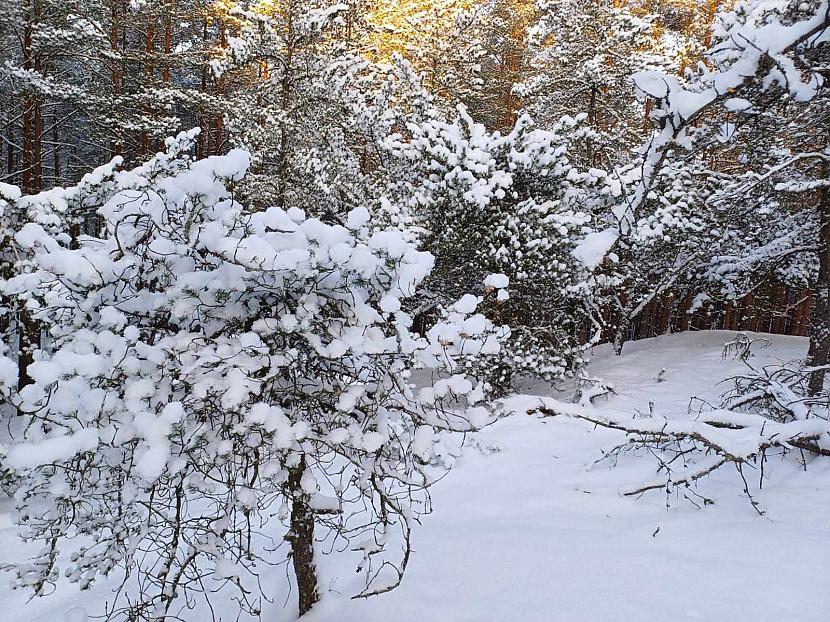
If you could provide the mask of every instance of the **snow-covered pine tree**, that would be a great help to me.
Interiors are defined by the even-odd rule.
[[[564,117],[557,126],[547,130],[535,128],[531,119],[523,115],[508,134],[492,132],[472,120],[462,106],[452,122],[436,119],[408,127],[408,135],[388,142],[398,156],[411,162],[422,182],[416,193],[425,234],[423,244],[437,256],[437,267],[428,281],[428,289],[439,303],[477,286],[488,273],[504,274],[510,281],[510,299],[491,297],[490,313],[511,325],[511,338],[499,361],[491,361],[495,380],[503,390],[509,387],[512,375],[532,374],[551,380],[560,379],[579,365],[585,326],[593,322],[594,311],[578,286],[587,278],[584,264],[573,253],[586,235],[593,233],[593,217],[612,205],[620,188],[602,170],[578,170],[569,157],[573,143],[594,136],[580,118]]]
[[[665,57],[657,53],[658,44],[653,37],[653,15],[637,15],[628,7],[618,7],[616,3],[588,0],[554,0],[549,2],[538,2],[536,20],[528,35],[529,46],[524,65],[525,79],[514,87],[524,109],[543,127],[555,125],[563,115],[586,114],[588,123],[599,135],[597,140],[585,142],[583,149],[576,153],[584,165],[609,168],[628,156],[630,149],[641,142],[644,128],[643,106],[629,77],[644,68],[665,67]]]
[[[0,141],[4,147],[1,178],[19,185],[28,193],[77,181],[85,172],[118,154],[135,163],[155,152],[167,135],[203,120],[207,112],[220,110],[212,80],[206,70],[213,48],[220,44],[211,3],[206,0],[144,0],[136,3],[119,0],[2,0],[0,10],[5,17],[0,27],[0,48],[4,61],[0,68],[0,125],[3,129]]]
[[[707,53],[708,66],[702,64],[681,83],[675,76],[644,71],[634,77],[638,88],[658,102],[652,117],[658,127],[644,151],[640,178],[620,212],[622,227],[632,226],[640,210],[654,195],[658,182],[675,160],[691,160],[698,169],[706,161],[730,165],[722,174],[715,170],[709,179],[721,174],[721,188],[704,202],[711,214],[707,227],[718,227],[722,243],[713,245],[706,276],[730,296],[742,294],[734,284],[751,273],[755,279],[762,270],[800,279],[809,278],[816,293],[816,306],[812,320],[808,366],[812,368],[810,392],[820,393],[830,352],[830,232],[827,190],[828,135],[824,129],[827,117],[827,86],[822,71],[827,61],[830,6],[823,0],[783,5],[758,0],[739,4],[732,10],[720,13],[713,26],[713,46]],[[748,147],[737,158],[730,152],[737,141]],[[815,201],[805,202],[797,198],[815,193]],[[768,229],[758,232],[759,223],[768,223]]]
[[[466,107],[471,117],[491,130],[510,131],[519,115],[522,102],[513,88],[525,78],[525,58],[527,50],[527,34],[535,15],[536,3],[532,0],[489,0],[485,5],[476,37],[482,50],[481,56],[480,85],[458,99]]]
[[[458,102],[468,102],[481,94],[485,80],[482,63],[486,61],[487,50],[483,39],[491,23],[496,2],[492,0],[375,0],[370,3],[366,17],[367,29],[360,41],[361,51],[371,59],[382,62],[387,61],[398,53],[410,63],[426,89],[436,97],[436,104],[445,111],[451,111]]]
[[[227,81],[229,106],[225,117],[232,140],[252,153],[254,166],[241,188],[244,197],[254,205],[293,205],[332,222],[341,221],[351,209],[363,205],[375,213],[384,213],[392,223],[407,226],[407,214],[389,208],[393,205],[405,206],[406,187],[411,175],[383,150],[383,140],[393,129],[433,114],[430,96],[423,89],[407,63],[395,56],[389,64],[374,64],[355,52],[355,43],[342,35],[347,18],[354,18],[344,4],[279,2],[268,4],[262,12],[237,10],[232,13],[239,25],[224,54],[213,62],[213,71]]]
[[[603,327],[617,354],[621,353],[643,312],[662,296],[674,296],[676,306],[680,301],[678,293],[701,292],[704,267],[724,244],[721,214],[707,202],[726,183],[707,166],[692,159],[677,158],[665,161],[646,198],[639,205],[635,215],[626,211],[625,197],[635,192],[640,180],[642,161],[637,158],[630,166],[618,168],[615,172],[622,185],[617,204],[596,219],[597,226],[604,230],[585,241],[585,250],[579,249],[576,253],[588,256],[592,273],[580,286],[583,292],[605,315]],[[690,311],[674,308],[674,314]]]
[[[25,369],[13,360],[19,357],[18,299],[0,293],[0,409],[11,405],[8,399],[25,378]],[[14,235],[20,225],[15,206],[21,195],[20,189],[11,185],[0,183],[0,250],[0,283],[3,283],[15,273],[19,256],[13,240]]]

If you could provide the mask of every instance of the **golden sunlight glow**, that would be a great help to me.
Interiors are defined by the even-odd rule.
[[[436,38],[452,30],[457,16],[473,8],[477,0],[378,0],[373,2],[367,20],[371,28],[367,43],[367,53],[377,59],[388,59],[395,51],[411,57],[420,48],[426,46],[430,39]]]

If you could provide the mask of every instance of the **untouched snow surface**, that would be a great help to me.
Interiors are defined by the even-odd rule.
[[[699,491],[717,502],[701,511],[682,499],[655,492],[638,499],[623,497],[618,492],[654,478],[653,463],[646,458],[621,461],[617,466],[595,461],[621,438],[616,432],[595,429],[577,420],[516,416],[496,423],[473,440],[451,474],[433,489],[435,511],[415,533],[414,552],[404,584],[394,592],[365,601],[351,601],[354,561],[348,553],[324,558],[320,570],[328,592],[321,604],[303,620],[310,622],[503,622],[684,621],[827,622],[830,611],[830,461],[808,461],[806,472],[793,460],[769,459],[763,490],[758,491],[757,474],[751,474],[750,489],[766,514],[759,517],[743,493],[743,484],[734,469],[725,468],[699,483]],[[729,386],[718,382],[743,369],[739,361],[721,359],[721,346],[735,335],[730,332],[700,332],[673,335],[626,344],[623,356],[614,358],[605,346],[597,349],[588,372],[616,385],[617,394],[597,405],[600,409],[648,412],[650,401],[658,413],[685,412],[691,396],[715,401]],[[28,595],[0,588],[3,622],[64,622],[84,608],[94,615],[110,594],[105,584],[83,593],[64,585],[54,596],[26,602]],[[767,335],[772,343],[749,360],[755,365],[804,357],[806,339]],[[286,594],[284,568],[272,572],[275,599],[262,616],[266,622],[284,622],[295,618],[294,594]],[[0,506],[0,560],[21,559],[25,553],[15,539],[7,502]],[[531,394],[554,394],[549,387],[534,385],[524,391]],[[230,602],[221,620],[237,619]]]

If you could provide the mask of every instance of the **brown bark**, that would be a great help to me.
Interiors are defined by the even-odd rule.
[[[41,190],[43,186],[42,181],[42,167],[43,163],[42,148],[43,123],[42,110],[42,103],[40,97],[35,97],[33,105],[33,130],[32,153],[32,191],[37,192]]]
[[[597,128],[596,110],[597,90],[596,86],[592,86],[591,91],[588,110],[588,123],[590,127],[596,130]],[[593,146],[589,136],[586,140],[586,158],[589,166],[593,166]]]
[[[826,187],[820,190],[819,213],[820,224],[818,245],[819,267],[818,279],[815,290],[815,306],[810,325],[810,342],[807,360],[807,366],[812,367],[826,366],[830,361],[830,190]],[[814,396],[820,394],[823,390],[826,370],[818,369],[810,374],[808,389],[810,395]],[[830,178],[830,164],[824,163],[824,179]]]
[[[42,182],[41,148],[42,118],[40,97],[34,93],[28,93],[25,97],[23,105],[23,119],[22,188],[25,193],[34,193],[40,190]],[[33,354],[40,341],[40,331],[38,323],[33,320],[21,300],[17,315],[18,347],[18,390],[33,382],[27,372],[28,367],[33,361]],[[33,46],[33,37],[34,25],[38,18],[39,5],[35,2],[27,2],[28,15],[23,38],[23,69],[41,72],[42,68],[40,55],[35,53]]]
[[[306,469],[305,455],[297,467],[289,468],[288,485],[292,499],[291,524],[288,539],[291,545],[293,566],[297,582],[298,590],[299,612],[301,616],[308,612],[319,599],[319,593],[314,554],[314,533],[315,521],[313,512],[309,504],[309,496],[302,488],[301,481]]]
[[[689,312],[693,298],[692,294],[686,294],[683,299],[679,307],[677,321],[677,329],[681,331],[685,331],[689,329],[690,317]]]
[[[753,330],[754,295],[755,294],[751,292],[744,297],[739,330],[744,331]]]
[[[197,142],[196,151],[196,158],[201,159],[209,155],[209,142],[206,138],[209,131],[209,120],[202,104],[200,103],[198,108],[197,115],[200,127],[200,131]],[[202,64],[201,71],[201,83],[200,81],[201,92],[208,93],[208,69],[206,64]],[[207,42],[208,38],[208,20],[206,16],[202,18],[202,36],[203,42]]]
[[[708,0],[707,5],[707,29],[704,41],[704,48],[708,50],[711,46],[712,32],[712,28],[717,11],[720,4],[720,0]]]
[[[110,0],[111,17],[110,40],[111,51],[118,54],[119,48],[119,39],[121,32],[121,13],[118,11],[121,0]],[[118,59],[113,58],[110,65],[112,94],[116,96],[121,92],[123,80]],[[120,136],[120,129],[114,128],[113,130],[116,136],[110,143],[110,157],[121,155],[123,148],[123,140]]]
[[[287,29],[284,71],[281,83],[281,107],[283,111],[289,110],[292,94],[293,61],[294,43],[293,14],[289,12],[287,19]],[[290,145],[288,129],[283,121],[280,128],[279,158],[277,172],[277,206],[285,208],[285,199],[288,188],[289,162],[289,153]]]
[[[723,325],[723,330],[734,330],[733,327],[735,324],[735,318],[736,314],[735,309],[735,303],[727,303],[726,309],[724,314]]]
[[[219,155],[222,151],[222,142],[224,118],[221,114],[216,114],[214,121],[214,143],[212,155]]]
[[[54,116],[54,124],[52,129],[53,151],[53,163],[54,185],[59,185],[61,180],[60,177],[61,172],[60,168],[61,164],[60,159],[61,158],[60,139],[59,120],[57,111]]]
[[[15,168],[16,156],[15,158],[14,138],[12,126],[6,127],[7,145],[7,152],[6,156],[7,160],[7,171],[10,183],[15,183],[15,179],[13,175]]]
[[[34,360],[34,351],[40,347],[40,328],[39,323],[32,319],[30,313],[24,308],[22,301],[18,310],[17,326],[19,339],[18,350],[18,390],[22,389],[33,382],[28,373],[28,367]]]
[[[808,289],[800,290],[799,297],[800,301],[797,306],[793,321],[793,326],[791,330],[791,334],[802,336],[806,335],[806,332],[809,321],[809,317],[813,304],[813,296],[812,291]]]
[[[779,285],[774,288],[774,292],[773,319],[772,332],[775,334],[782,334],[785,332],[785,328],[787,304],[787,291],[786,287]]]
[[[165,7],[165,23],[164,44],[165,60],[162,72],[162,79],[165,83],[169,82],[171,78],[170,67],[170,56],[172,52],[172,32],[173,4],[172,0],[167,0]]]
[[[155,29],[155,25],[151,20],[147,27],[145,34],[145,47],[146,59],[144,65],[144,71],[146,80],[148,85],[152,83],[154,73],[153,56],[154,51]],[[140,139],[141,149],[141,154],[146,155],[150,153],[151,149],[149,135],[146,130],[142,130]],[[149,108],[144,110],[148,115],[152,112]]]
[[[671,332],[671,320],[673,316],[673,312],[676,303],[674,297],[664,295],[661,300],[660,319],[659,321],[658,334],[666,334]]]

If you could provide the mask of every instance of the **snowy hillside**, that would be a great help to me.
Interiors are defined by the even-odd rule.
[[[807,458],[806,472],[793,460],[768,457],[763,490],[757,491],[757,473],[748,474],[751,491],[764,514],[759,516],[742,491],[743,485],[736,470],[726,468],[699,482],[697,490],[717,503],[701,510],[682,498],[656,491],[639,498],[622,497],[619,492],[655,477],[650,461],[640,460],[593,464],[620,436],[576,420],[517,415],[496,423],[469,441],[454,470],[432,490],[436,509],[415,533],[414,552],[406,578],[399,589],[369,600],[351,601],[344,596],[355,592],[349,581],[357,557],[345,555],[323,557],[322,583],[328,590],[319,606],[305,618],[312,622],[380,622],[385,620],[460,622],[696,621],[773,622],[798,618],[799,622],[825,622],[830,610],[830,497],[830,465]],[[589,373],[615,385],[617,394],[596,404],[604,412],[648,412],[651,401],[655,412],[685,412],[692,396],[715,402],[727,386],[717,383],[741,370],[742,362],[721,357],[722,347],[735,333],[705,332],[676,334],[627,344],[622,357],[613,357],[606,346],[596,349]],[[79,606],[98,614],[110,592],[103,584],[83,594],[70,587],[50,598],[27,602],[28,594],[0,591],[5,622],[74,622],[83,619]],[[753,365],[803,357],[807,343],[803,338],[768,336],[771,346],[754,349]],[[284,606],[284,567],[272,570],[275,591],[262,619],[275,622],[295,619],[297,605]],[[0,549],[4,561],[23,557],[5,503],[0,518]],[[237,619],[231,602],[220,619]],[[547,387],[536,385],[527,392],[552,393]]]

